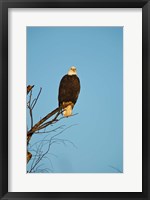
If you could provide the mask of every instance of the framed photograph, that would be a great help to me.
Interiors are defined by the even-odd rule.
[[[149,163],[150,159],[149,140],[149,69],[149,36],[150,4],[148,0],[144,1],[140,0],[134,1],[93,1],[89,0],[85,1],[19,0],[6,0],[0,2],[1,16],[0,20],[1,34],[1,84],[1,132],[1,152],[0,156],[1,170],[1,191],[0,195],[1,199],[40,199],[67,198],[71,199],[90,198],[110,199],[114,198],[125,199],[149,199]]]

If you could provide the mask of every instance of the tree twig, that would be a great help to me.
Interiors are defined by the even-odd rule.
[[[32,103],[31,108],[32,106],[32,110],[34,108],[41,93],[42,89],[41,87],[40,90],[36,98]]]

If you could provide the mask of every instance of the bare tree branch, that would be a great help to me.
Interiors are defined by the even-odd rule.
[[[36,98],[35,97],[33,101],[32,98],[32,89],[34,86],[35,85],[31,86],[29,85],[27,88],[27,94],[31,93],[30,94],[29,97],[29,102],[28,100],[27,107],[28,107],[31,120],[31,126],[30,130],[27,131],[27,141],[28,149],[30,149],[31,145],[29,148],[29,142],[33,134],[46,133],[54,132],[59,129],[62,129],[62,126],[59,127],[50,131],[46,131],[46,127],[47,127],[54,124],[64,118],[66,118],[63,116],[59,117],[62,113],[64,111],[65,107],[63,105],[63,109],[61,106],[56,108],[41,119],[35,124],[34,125],[33,118],[33,110],[41,94],[42,88],[40,88],[40,90]],[[56,139],[55,137],[59,135],[65,130],[71,127],[71,126],[64,129],[58,133],[52,136],[50,140],[46,140],[45,137],[43,139],[39,145],[38,146],[37,150],[35,152],[37,153],[34,155],[32,155],[28,150],[27,155],[27,164],[31,159],[33,160],[32,163],[31,168],[29,172],[33,172],[38,164],[45,156],[49,152],[51,145],[57,142],[62,142],[65,146],[65,142],[68,140]],[[42,147],[43,145],[47,145],[48,143],[48,148],[46,152],[44,153],[43,154]],[[69,102],[66,105],[66,107],[71,104],[73,103]],[[39,131],[43,129],[45,130],[40,132]],[[39,142],[35,143],[38,144]],[[34,151],[33,149],[31,152]],[[48,120],[49,118],[49,122]],[[73,124],[72,126],[74,126]]]
[[[74,125],[69,126],[64,129],[58,133],[54,135],[49,139],[45,139],[50,135],[46,135],[42,140],[43,141],[39,141],[33,144],[32,147],[37,144],[40,143],[38,146],[37,151],[36,149],[36,154],[31,157],[33,157],[33,161],[30,169],[28,173],[29,173],[33,172],[43,158],[47,158],[46,156],[50,150],[51,146],[56,143],[58,143],[59,145],[60,142],[64,144],[65,145],[67,144],[64,142],[67,142],[73,145],[73,147],[77,148],[74,143],[68,140],[56,138],[57,136],[61,134],[66,130],[78,124],[74,124]],[[42,149],[43,146],[47,145],[48,143],[48,147],[44,154],[43,152]]]
[[[41,124],[51,117],[57,113],[57,117],[59,113],[60,115],[59,111],[60,113],[61,107],[59,107],[57,108],[48,114],[44,117],[38,122],[28,131],[27,136],[27,143],[29,143],[29,141],[31,138],[34,132],[39,131],[37,130],[41,130],[39,128]],[[48,125],[52,124],[53,120],[52,120],[50,124]]]
[[[122,171],[121,171],[117,168],[111,165],[108,166],[120,173],[122,173]]]
[[[47,130],[43,131],[39,131],[39,130],[36,132],[33,133],[37,134],[41,134],[48,133],[55,132],[60,129],[64,129],[62,128],[66,125],[62,125],[52,130],[46,131]]]

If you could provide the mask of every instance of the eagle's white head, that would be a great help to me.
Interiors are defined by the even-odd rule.
[[[71,67],[68,72],[68,75],[77,75],[77,71],[75,66],[71,66]]]

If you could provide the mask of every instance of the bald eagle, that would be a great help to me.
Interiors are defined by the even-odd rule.
[[[63,114],[66,118],[67,117],[72,115],[72,111],[75,104],[78,98],[78,97],[80,90],[80,81],[77,75],[77,71],[75,67],[73,66],[69,69],[68,74],[67,74],[61,79],[59,87],[59,92],[58,96],[59,106],[61,106],[64,111],[63,110]]]

